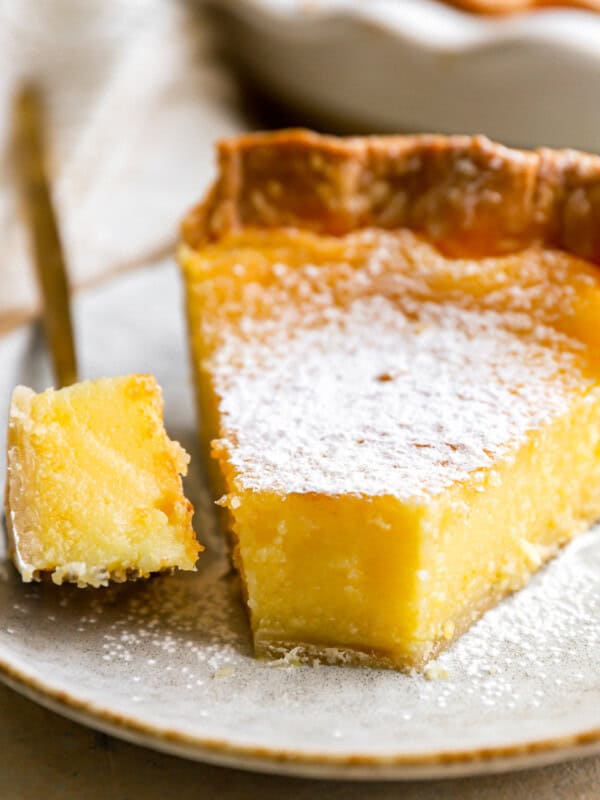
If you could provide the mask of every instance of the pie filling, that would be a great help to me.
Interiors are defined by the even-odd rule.
[[[228,233],[198,249],[181,246],[204,450],[213,454],[212,481],[228,519],[258,655],[293,653],[297,656],[409,669],[422,666],[503,596],[521,586],[558,548],[600,516],[600,272],[590,264],[561,251],[532,246],[511,254],[474,260],[451,258],[413,231],[370,228],[335,236],[277,227]]]

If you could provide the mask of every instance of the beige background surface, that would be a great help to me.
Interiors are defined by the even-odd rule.
[[[509,775],[438,782],[392,783],[361,783],[323,782],[258,775],[191,762],[153,752],[94,732],[50,712],[0,686],[0,797],[10,800],[139,800],[162,800],[166,797],[188,800],[199,798],[270,800],[306,800],[313,798],[330,800],[390,800],[395,797],[404,800],[597,800],[600,796],[600,757]]]

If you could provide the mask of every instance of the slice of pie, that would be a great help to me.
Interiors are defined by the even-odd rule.
[[[133,375],[87,381],[57,391],[50,389],[39,394],[21,385],[14,389],[9,419],[6,498],[6,514],[11,555],[24,581],[38,579],[46,572],[55,583],[74,582],[81,586],[101,586],[112,580],[146,576],[153,572],[174,568],[193,569],[200,549],[191,526],[193,508],[183,494],[180,474],[185,474],[189,458],[181,446],[167,437],[162,420],[163,405],[161,390],[153,376]]]
[[[181,251],[204,451],[212,451],[211,481],[228,517],[258,655],[281,655],[402,668],[419,668],[508,593],[518,589],[559,548],[600,516],[600,269],[600,158],[570,152],[508,150],[481,138],[427,136],[339,139],[289,130],[223,141],[219,147],[220,176],[206,199],[185,221]]]

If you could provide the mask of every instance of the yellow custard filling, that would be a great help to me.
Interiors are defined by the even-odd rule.
[[[448,258],[424,238],[408,230],[367,229],[335,237],[289,229],[245,230],[195,250],[183,244],[180,255],[187,287],[187,305],[205,454],[212,452],[211,481],[227,512],[258,654],[314,656],[337,663],[354,662],[402,668],[419,667],[475,621],[485,609],[521,585],[563,544],[600,516],[600,272],[595,267],[561,251],[532,247],[510,255],[472,260]]]

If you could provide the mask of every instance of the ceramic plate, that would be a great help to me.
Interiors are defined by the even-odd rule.
[[[6,560],[0,568],[0,673],[9,685],[52,709],[97,728],[148,746],[192,758],[265,771],[338,778],[414,778],[470,774],[533,766],[600,751],[600,536],[596,530],[582,536],[536,577],[527,588],[492,611],[437,662],[428,679],[383,671],[259,662],[253,658],[248,627],[220,539],[215,534],[199,474],[193,469],[186,488],[199,509],[195,523],[207,550],[199,563],[199,572],[94,590],[21,583]],[[75,312],[84,374],[88,376],[154,371],[165,388],[167,428],[198,460],[178,283],[173,266],[163,265],[123,277],[78,299]],[[4,413],[13,383],[26,382],[40,388],[48,382],[42,347],[34,330],[22,329],[0,340],[1,399]]]
[[[232,53],[244,72],[285,103],[302,109],[308,117],[352,131],[483,133],[504,143],[527,147],[550,146],[599,151],[600,107],[600,14],[574,9],[547,9],[499,18],[465,13],[436,0],[196,0],[212,7]]]

